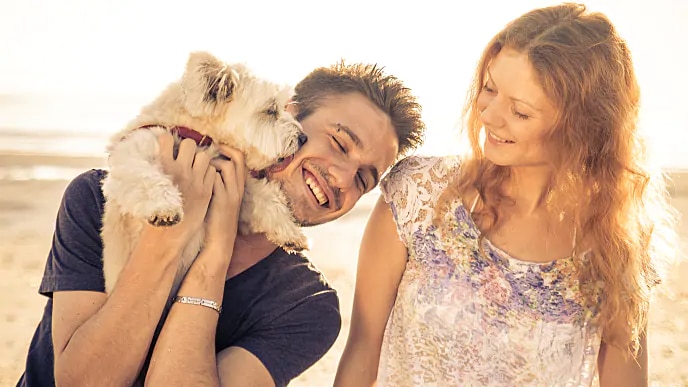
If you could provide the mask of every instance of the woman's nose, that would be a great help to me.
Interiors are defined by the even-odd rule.
[[[481,110],[480,117],[481,121],[484,125],[496,127],[500,127],[503,122],[503,120],[498,110],[497,102],[495,100],[491,100],[483,106]]]

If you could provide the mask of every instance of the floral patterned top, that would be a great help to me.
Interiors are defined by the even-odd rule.
[[[443,218],[443,227],[432,226],[435,205],[451,175],[457,172],[458,163],[456,158],[410,157],[397,164],[381,183],[382,194],[391,207],[399,235],[409,252],[408,260],[385,331],[378,373],[378,386],[585,386],[598,385],[596,364],[601,338],[593,323],[596,312],[584,308],[578,283],[575,279],[573,259],[566,258],[544,263],[525,262],[511,257],[484,238],[482,255],[478,247],[480,231],[473,222],[470,212],[457,198]]]

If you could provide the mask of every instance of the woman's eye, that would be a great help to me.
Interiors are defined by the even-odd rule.
[[[523,114],[515,110],[513,110],[513,114],[518,118],[522,120],[526,120],[530,118],[529,115],[525,114]]]

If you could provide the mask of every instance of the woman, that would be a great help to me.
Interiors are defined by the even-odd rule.
[[[660,281],[661,267],[674,256],[675,214],[668,204],[662,176],[650,170],[637,125],[639,92],[628,48],[604,14],[588,12],[583,5],[567,4],[530,11],[509,24],[485,47],[464,112],[472,151],[463,157],[432,158],[410,157],[398,163],[382,183],[383,196],[373,211],[362,241],[350,333],[334,385],[339,386],[377,386],[512,385],[647,385],[646,325],[651,291]]]

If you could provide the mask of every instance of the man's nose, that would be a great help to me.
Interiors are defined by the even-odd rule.
[[[350,162],[341,162],[332,164],[328,169],[328,173],[332,179],[331,184],[340,189],[346,189],[352,186],[354,182],[357,167]]]

